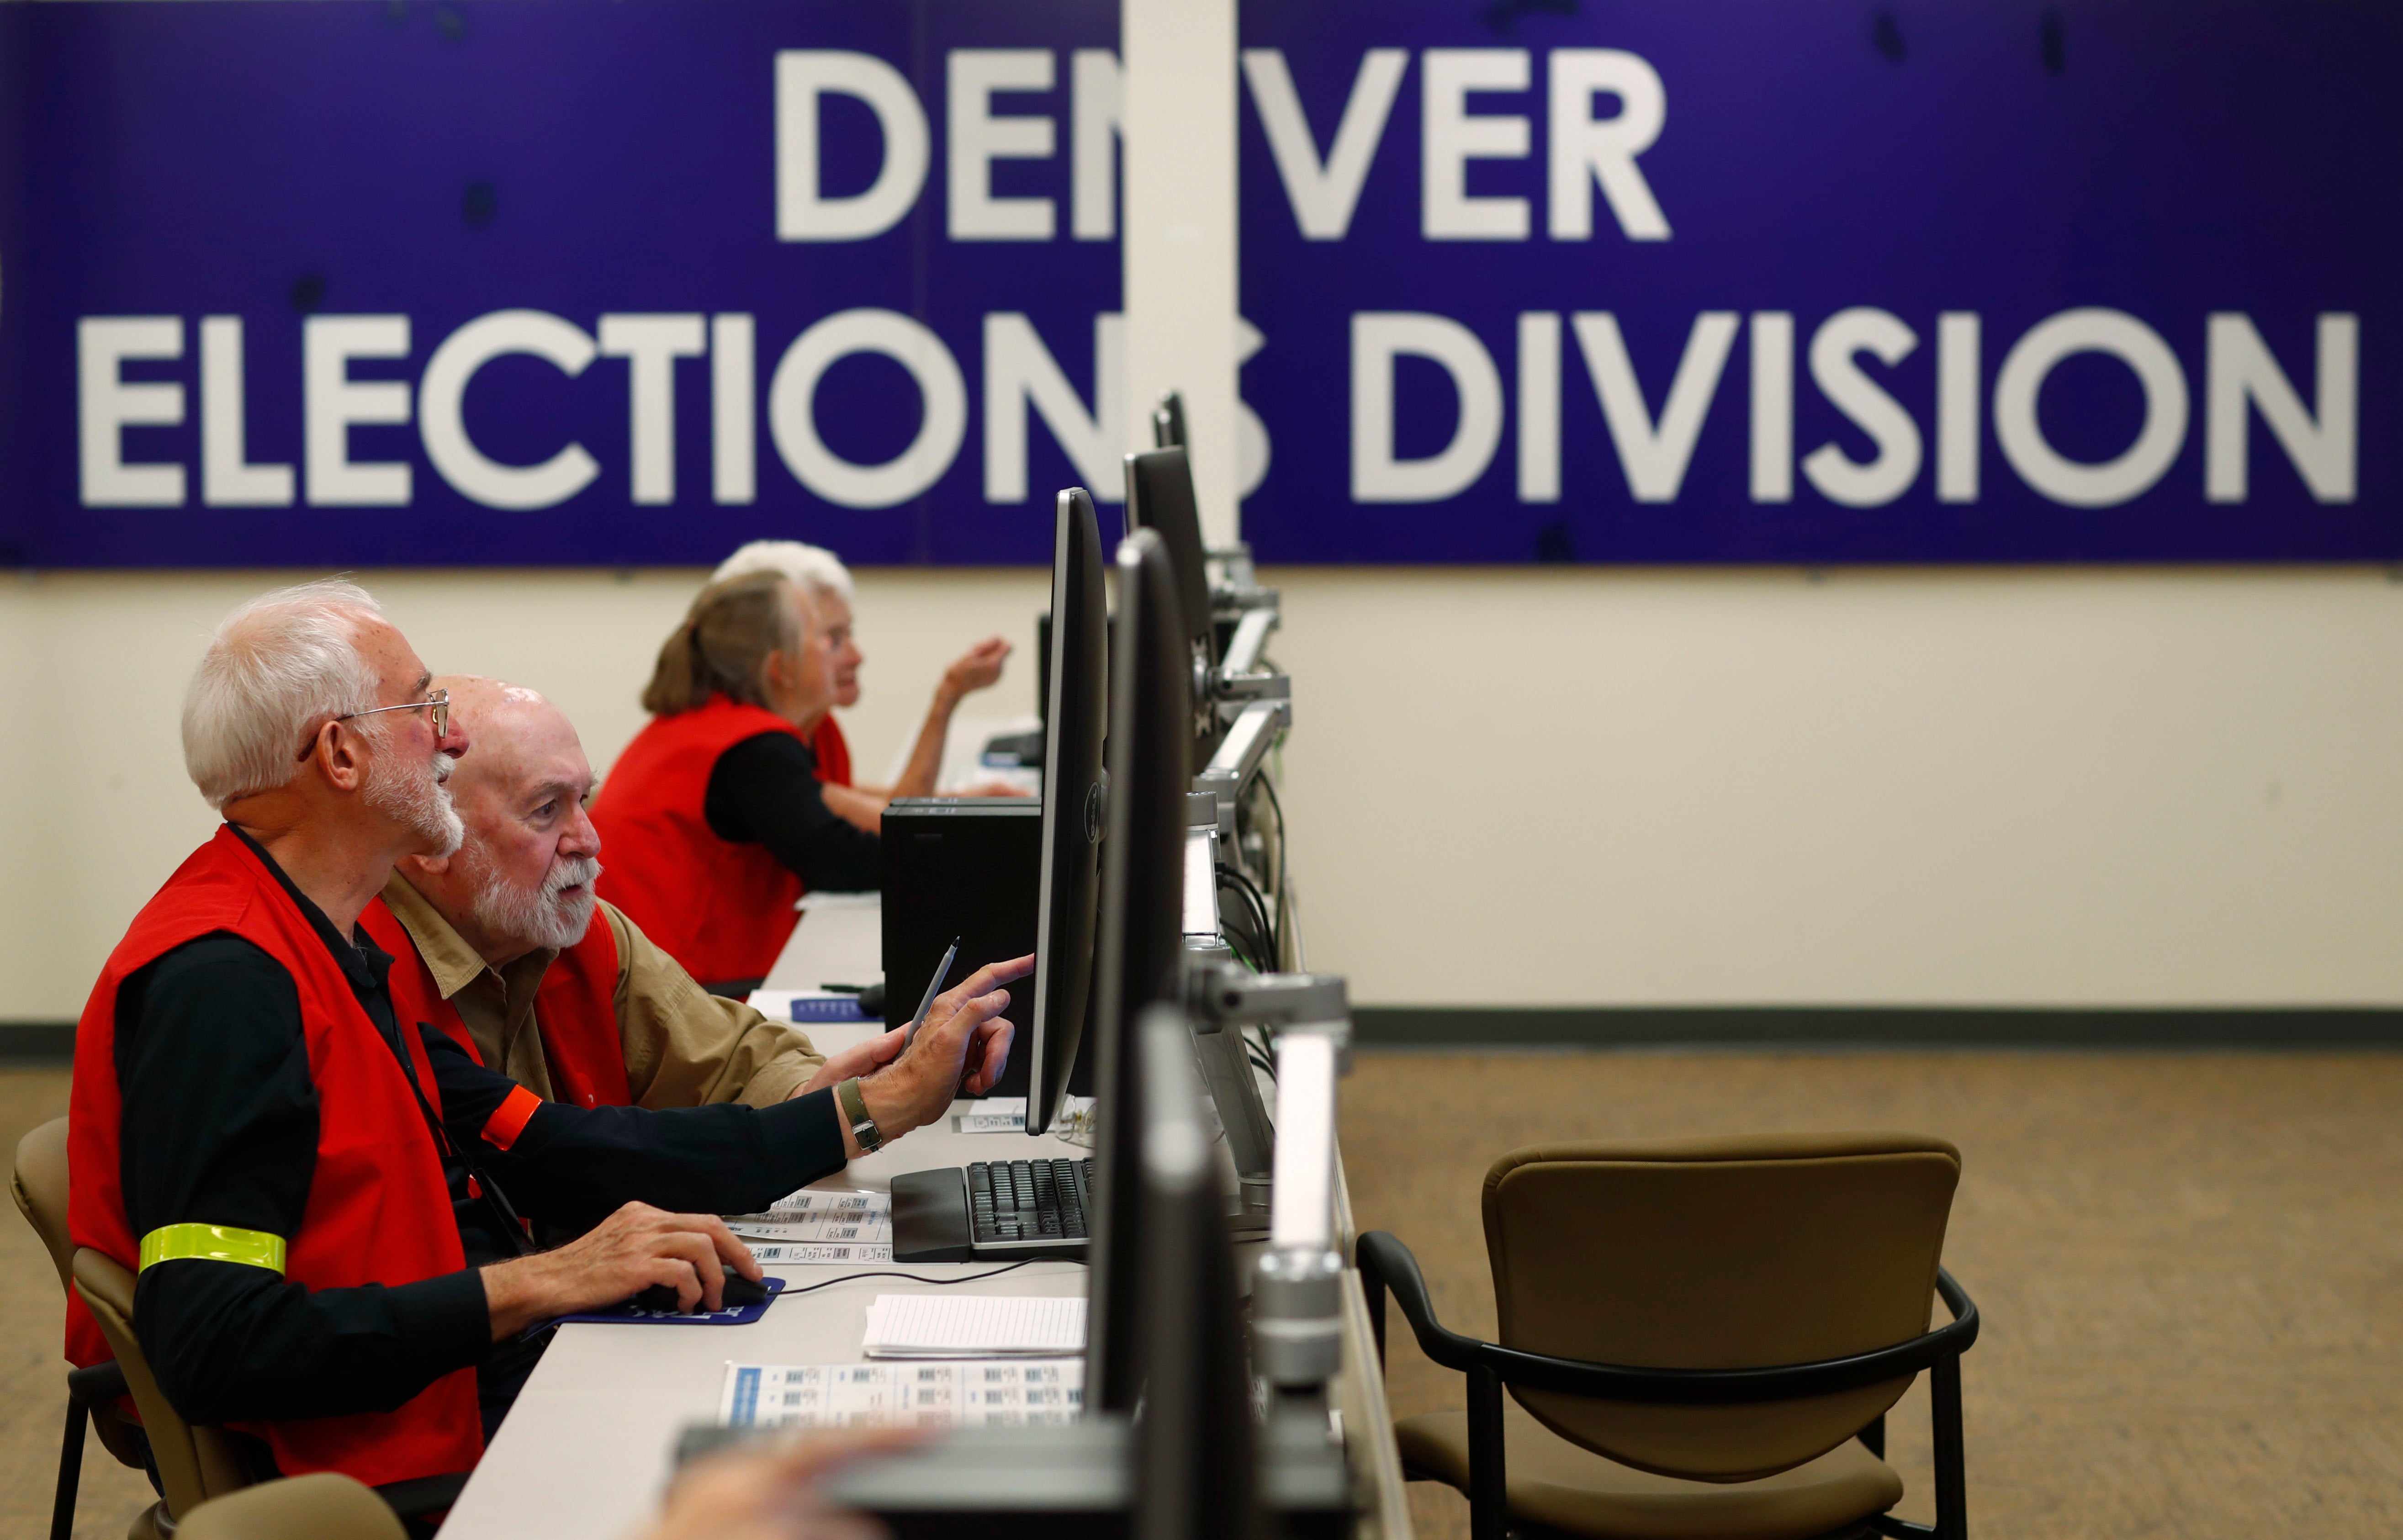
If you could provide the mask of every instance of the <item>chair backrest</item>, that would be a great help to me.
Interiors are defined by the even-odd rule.
[[[212,1500],[190,1512],[176,1529],[177,1540],[407,1540],[405,1528],[391,1507],[369,1488],[350,1476],[323,1472],[258,1484],[240,1492]]]
[[[67,1118],[61,1117],[36,1127],[20,1139],[10,1189],[19,1209],[45,1244],[59,1273],[63,1293],[74,1288],[71,1269],[74,1247],[68,1229]],[[121,1419],[114,1402],[90,1407],[93,1428],[107,1450],[122,1464],[133,1468],[143,1467],[141,1446],[132,1422]]]
[[[1960,1155],[1945,1141],[1905,1133],[1862,1132],[1546,1145],[1519,1150],[1498,1160],[1487,1174],[1482,1203],[1502,1344],[1516,1349],[1593,1362],[1671,1368],[1762,1367],[1835,1358],[1903,1342],[1926,1331]],[[1731,1407],[1640,1405],[1512,1388],[1521,1405],[1561,1436],[1634,1467],[1692,1479],[1736,1481],[1777,1473],[1828,1451],[1892,1406],[1909,1385],[1909,1378],[1811,1399]]]
[[[44,1242],[58,1271],[63,1290],[72,1286],[71,1265],[74,1247],[69,1236],[67,1215],[68,1202],[67,1119],[63,1117],[37,1126],[23,1135],[17,1145],[10,1189],[19,1210]]]
[[[146,1431],[171,1519],[179,1520],[203,1502],[252,1485],[252,1475],[238,1450],[217,1428],[188,1424],[163,1394],[147,1366],[132,1326],[135,1276],[118,1262],[89,1247],[75,1251],[71,1266],[75,1287],[91,1310],[123,1373]]]

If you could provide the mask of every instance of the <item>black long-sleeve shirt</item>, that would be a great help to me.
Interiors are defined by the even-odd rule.
[[[706,785],[703,812],[709,827],[723,840],[764,844],[779,862],[818,891],[870,891],[881,886],[881,844],[878,837],[851,825],[826,804],[813,753],[800,738],[772,729],[741,742],[721,752]]]
[[[399,1055],[405,1029],[425,1043],[448,1137],[443,1167],[467,1268],[455,1273],[405,1284],[313,1290],[257,1266],[201,1258],[160,1262],[139,1273],[134,1327],[162,1390],[189,1422],[265,1421],[393,1409],[445,1374],[474,1364],[490,1367],[493,1349],[479,1267],[515,1253],[492,1206],[471,1195],[456,1145],[468,1148],[521,1214],[553,1228],[585,1229],[631,1199],[682,1212],[751,1212],[844,1164],[840,1117],[828,1090],[764,1108],[725,1104],[661,1111],[543,1103],[506,1153],[480,1140],[481,1130],[516,1083],[481,1066],[438,1028],[396,1020],[385,982],[392,961],[361,930],[346,940],[254,841],[252,848],[307,915],[387,1045]],[[295,982],[281,964],[246,939],[218,932],[172,950],[125,979],[117,1003],[116,1063],[122,1098],[121,1179],[134,1235],[182,1222],[230,1226],[291,1239],[300,1228],[313,1173],[319,1117]],[[531,1363],[522,1354],[507,1361],[509,1394]]]

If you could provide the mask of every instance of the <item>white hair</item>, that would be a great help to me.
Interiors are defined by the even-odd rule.
[[[604,867],[590,856],[557,857],[539,882],[521,887],[492,864],[480,846],[467,861],[478,884],[470,907],[478,924],[492,936],[555,950],[566,950],[582,941],[595,914],[594,886]],[[582,888],[574,901],[562,902],[560,893],[569,885]]]
[[[241,606],[217,626],[188,687],[181,721],[188,773],[207,801],[220,811],[232,799],[286,785],[297,773],[300,751],[312,730],[327,719],[367,710],[377,704],[378,679],[355,645],[360,622],[382,615],[375,600],[358,585],[342,579],[325,579],[275,590]]]
[[[832,594],[850,604],[854,598],[854,582],[846,567],[830,550],[797,541],[762,539],[744,544],[721,563],[709,579],[714,584],[755,572],[779,573],[813,594]]]

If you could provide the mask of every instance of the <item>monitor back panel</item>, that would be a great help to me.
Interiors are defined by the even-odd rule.
[[[1034,798],[936,798],[895,799],[884,812],[882,838],[884,876],[882,923],[886,1024],[897,1026],[910,1020],[953,936],[960,937],[959,954],[944,987],[954,989],[979,966],[1033,952],[1035,944],[1040,871],[1041,803]],[[1012,985],[1009,1018],[1020,1029],[1007,1071],[991,1096],[1025,1097],[1029,1083],[1028,1058],[1032,978]],[[1081,1054],[1070,1080],[1071,1093],[1090,1096],[1091,1077],[1088,1052]]]

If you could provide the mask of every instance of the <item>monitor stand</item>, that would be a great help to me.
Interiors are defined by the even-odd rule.
[[[1274,1160],[1274,1131],[1241,1025],[1199,1010],[1188,1014],[1205,1085],[1224,1131],[1236,1179],[1229,1213],[1229,1235],[1238,1241],[1257,1239],[1269,1231]],[[1232,965],[1232,954],[1221,938],[1189,935],[1185,941],[1188,974],[1207,974],[1215,964]]]

